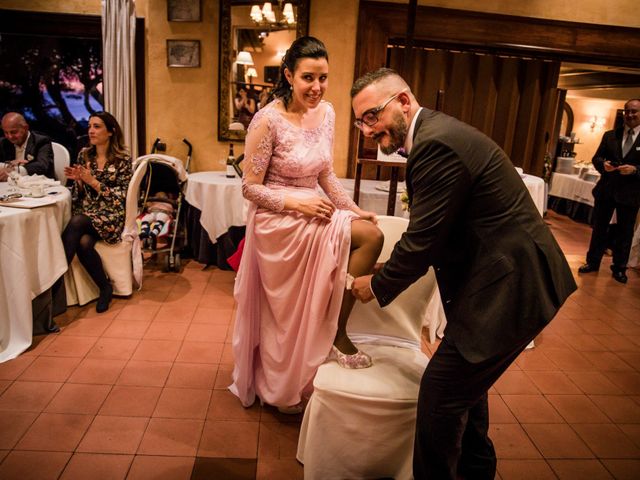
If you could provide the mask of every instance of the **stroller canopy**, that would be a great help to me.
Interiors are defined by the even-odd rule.
[[[181,160],[171,156],[160,154],[149,154],[138,157],[134,162],[133,165],[134,172],[137,172],[139,169],[144,172],[149,162],[162,164],[167,166],[174,170],[180,182],[186,181],[187,177],[187,173]]]

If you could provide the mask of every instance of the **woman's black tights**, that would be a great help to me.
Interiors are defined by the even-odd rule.
[[[62,233],[62,237],[66,258],[69,266],[76,253],[80,262],[85,268],[95,283],[101,290],[108,286],[109,282],[106,275],[99,255],[95,249],[95,243],[100,240],[100,236],[92,225],[89,217],[83,214],[79,214],[73,216]]]

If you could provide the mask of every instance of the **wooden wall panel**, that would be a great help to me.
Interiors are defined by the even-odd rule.
[[[463,52],[415,48],[410,58],[412,69],[406,79],[420,104],[434,110],[438,91],[444,89],[445,99],[442,111],[474,126],[495,140],[510,156],[515,165],[538,174],[538,156],[544,157],[545,148],[536,148],[540,143],[545,144],[546,133],[551,131],[554,116],[549,116],[550,100],[555,98],[555,87],[559,70],[558,62],[496,56]],[[404,48],[389,47],[388,57],[389,67],[396,69],[404,54]]]
[[[419,102],[429,108],[434,108],[438,90],[444,90],[444,111],[457,116],[488,134],[509,154],[516,165],[522,166],[529,174],[542,175],[545,151],[554,151],[555,114],[558,102],[556,87],[560,61],[570,61],[635,67],[640,57],[640,28],[617,27],[482,13],[434,7],[418,7],[415,19],[414,49],[409,56],[410,64],[403,71]],[[358,48],[356,58],[355,77],[385,65],[398,69],[403,65],[393,46],[400,47],[406,41],[407,25],[407,5],[361,0],[358,28]],[[353,175],[359,135],[354,127],[350,145],[351,159],[347,175]],[[471,57],[467,60],[451,57],[447,52],[453,51],[486,55]],[[520,65],[518,61],[530,61],[533,57],[539,64]]]
[[[489,135],[491,134],[496,109],[497,95],[498,97],[497,87],[496,68],[495,57],[490,55],[482,55],[478,57],[478,66],[476,71],[475,86],[476,95],[474,95],[473,108],[470,124]]]
[[[531,60],[525,60],[520,62],[520,66],[518,74],[518,79],[519,87],[521,92],[511,152],[511,159],[514,164],[528,170],[532,163],[531,154],[533,150],[533,144],[537,140],[536,136],[537,118],[540,107],[540,92],[542,68],[541,61]]]

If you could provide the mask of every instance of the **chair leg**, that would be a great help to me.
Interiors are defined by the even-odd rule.
[[[362,172],[362,165],[361,163],[357,161],[356,164],[356,171],[354,183],[354,203],[359,204],[360,187]]]

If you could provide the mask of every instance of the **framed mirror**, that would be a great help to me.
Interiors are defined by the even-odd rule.
[[[244,0],[221,0],[220,5],[219,55],[218,140],[243,141],[246,135],[246,129],[256,111],[263,106],[270,91],[277,81],[282,57],[289,46],[295,39],[308,33],[309,0],[286,0],[267,2]]]

